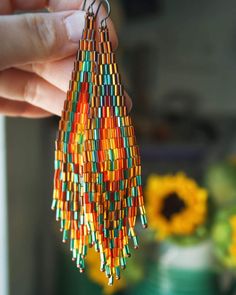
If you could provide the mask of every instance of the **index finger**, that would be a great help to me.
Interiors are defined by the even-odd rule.
[[[41,9],[47,6],[47,5],[49,1],[45,0],[14,0],[16,1],[8,0],[1,0],[0,3],[0,14],[9,14],[16,10],[34,10]]]
[[[49,3],[49,8],[53,11],[58,11],[71,10],[75,10],[79,9],[82,10],[84,2],[84,0],[69,0],[71,1],[65,0],[50,0]],[[87,0],[86,8],[89,6],[92,1],[93,0]]]

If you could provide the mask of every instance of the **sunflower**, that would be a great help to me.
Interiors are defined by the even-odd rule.
[[[88,256],[87,255],[86,260],[88,267],[88,276],[91,280],[99,285],[103,288],[103,293],[107,295],[115,294],[117,292],[125,288],[126,287],[126,283],[124,277],[122,276],[120,280],[115,281],[113,285],[112,286],[108,286],[107,278],[104,273],[100,271],[100,258],[99,253],[96,252],[92,249],[91,249]]]
[[[146,190],[146,206],[149,219],[149,225],[155,232],[158,240],[162,240],[168,237],[186,237],[195,234],[198,229],[205,223],[207,215],[207,202],[208,198],[207,191],[204,189],[199,187],[195,181],[187,177],[184,173],[179,173],[175,175],[158,176],[160,175],[152,175],[148,178]]]

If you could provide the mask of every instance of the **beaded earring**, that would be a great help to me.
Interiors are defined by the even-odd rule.
[[[83,177],[84,169],[83,155],[84,147],[85,130],[88,120],[89,103],[93,94],[93,84],[96,67],[97,54],[96,50],[95,33],[95,16],[90,6],[86,15],[85,22],[85,26],[82,38],[79,43],[79,48],[73,71],[69,89],[59,125],[59,130],[56,142],[55,163],[54,186],[52,209],[56,209],[56,218],[61,224],[61,230],[63,233],[63,242],[67,241],[70,235],[70,248],[73,254],[73,260],[77,260],[77,265],[82,273],[85,267],[85,263],[84,259],[87,253],[88,245],[95,241],[95,237],[92,238],[85,218]]]
[[[109,285],[113,284],[115,278],[120,279],[120,268],[124,269],[126,265],[126,258],[130,257],[129,238],[133,240],[134,248],[138,248],[138,241],[135,231],[136,218],[139,210],[143,227],[147,228],[147,222],[143,199],[141,180],[141,167],[139,149],[136,142],[133,125],[125,104],[124,90],[115,57],[109,37],[107,22],[111,11],[108,0],[99,2],[96,14],[93,13],[93,6],[96,1],[91,4],[86,15],[85,28],[79,46],[79,50],[68,93],[59,127],[59,133],[56,145],[54,192],[52,208],[56,210],[57,219],[61,221],[61,227],[64,242],[70,237],[71,250],[81,272],[85,270],[85,260],[89,247],[94,247],[96,252],[100,252],[101,268],[109,279]],[[101,22],[98,49],[96,54],[95,27],[95,20],[103,2],[108,6],[108,14]]]
[[[143,227],[146,227],[147,223],[145,212],[141,182],[141,167],[139,151],[134,132],[134,128],[125,103],[125,99],[124,90],[116,61],[115,54],[112,49],[112,45],[109,39],[109,33],[107,25],[107,20],[110,13],[110,8],[107,17],[102,20],[99,35],[97,70],[95,77],[94,94],[92,97],[89,110],[89,115],[88,136],[85,140],[85,147],[87,158],[85,186],[88,187],[87,195],[91,207],[96,207],[95,221],[94,228],[98,229],[97,242],[97,249],[100,253],[101,263],[101,270],[106,272],[107,277],[110,277],[109,284],[112,284],[115,276],[118,280],[120,276],[120,268],[125,268],[126,264],[126,258],[130,256],[129,243],[129,238],[132,238],[134,247],[138,249],[138,240],[134,229],[138,212],[140,210]]]

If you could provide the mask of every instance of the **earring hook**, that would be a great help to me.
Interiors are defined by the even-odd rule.
[[[102,5],[104,2],[107,6],[107,16],[101,20],[101,25],[102,27],[106,27],[107,23],[107,19],[110,17],[111,13],[111,6],[108,0],[101,0],[98,7],[95,15],[96,18]]]
[[[88,12],[93,13],[93,7],[96,1],[97,0],[93,0],[93,1],[88,8]]]
[[[87,0],[84,0],[83,6],[82,7],[83,12],[84,11],[86,7]]]

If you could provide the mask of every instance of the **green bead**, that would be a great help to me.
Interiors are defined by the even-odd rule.
[[[63,232],[63,241],[67,241],[69,236],[68,232],[69,231],[65,230]]]
[[[110,240],[109,244],[109,248],[112,249],[114,248],[114,241],[112,240]]]
[[[105,238],[109,238],[109,230],[108,229],[104,229],[104,234]]]
[[[81,252],[83,252],[83,256],[87,256],[88,248],[85,244],[83,247],[83,251]]]

